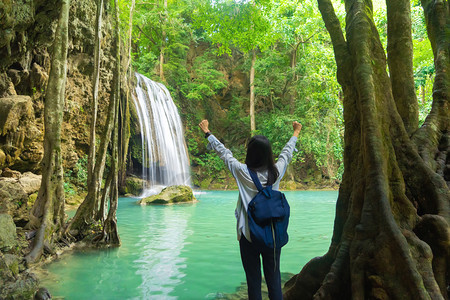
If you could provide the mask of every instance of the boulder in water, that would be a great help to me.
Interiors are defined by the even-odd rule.
[[[199,201],[194,197],[192,189],[188,186],[182,185],[176,185],[170,186],[165,188],[158,194],[144,198],[139,201],[139,204],[143,205],[152,204],[162,204],[166,205],[168,204],[187,203],[191,203]]]

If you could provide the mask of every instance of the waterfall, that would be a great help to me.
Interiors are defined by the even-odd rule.
[[[176,107],[167,88],[163,84],[155,82],[140,74],[136,73],[137,84],[133,98],[139,120],[141,134],[142,148],[142,165],[143,179],[148,183],[144,188],[144,196],[157,193],[163,186],[178,185],[190,185],[190,172],[187,149],[185,143],[181,120]]]

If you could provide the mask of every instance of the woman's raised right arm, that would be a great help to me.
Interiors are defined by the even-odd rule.
[[[279,172],[279,180],[283,177],[289,163],[291,162],[292,158],[293,152],[295,149],[295,145],[297,141],[298,136],[302,128],[302,126],[299,122],[295,121],[294,121],[292,125],[294,130],[293,135],[287,143],[281,152],[276,163],[277,168]]]

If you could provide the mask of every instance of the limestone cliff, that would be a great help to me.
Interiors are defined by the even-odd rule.
[[[43,104],[50,64],[51,51],[59,8],[59,1],[19,0],[15,1],[8,0],[0,2],[0,73],[0,169],[7,167],[17,170],[39,172],[39,163],[42,158],[43,146]],[[71,5],[69,27],[68,74],[66,88],[66,99],[64,111],[64,124],[62,130],[64,168],[73,168],[78,159],[88,152],[89,101],[92,89],[91,78],[93,70],[93,52],[95,12],[95,1],[72,1]],[[106,109],[112,74],[113,57],[110,52],[111,26],[107,10],[105,8],[103,28],[100,93],[99,94],[99,129],[106,122],[103,113]]]
[[[0,174],[0,278],[0,299],[32,299],[38,287],[38,283],[34,275],[29,272],[22,258],[28,251],[29,244],[34,232],[26,231],[22,228],[28,221],[28,211],[32,206],[41,182],[40,176],[29,173],[21,174],[16,171],[40,173],[40,162],[43,156],[44,116],[44,99],[48,78],[53,41],[59,10],[60,1],[50,0],[2,0],[0,4]],[[69,28],[68,72],[65,95],[64,119],[62,131],[63,164],[66,171],[73,169],[80,158],[84,158],[88,150],[89,118],[92,86],[91,79],[93,71],[94,29],[96,1],[71,1]],[[111,20],[106,6],[103,15],[101,73],[99,96],[99,109],[98,128],[102,129],[106,119],[103,113],[107,108],[114,59],[111,53]]]

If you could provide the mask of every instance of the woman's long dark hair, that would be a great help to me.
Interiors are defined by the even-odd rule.
[[[271,185],[275,183],[279,175],[279,173],[275,166],[275,162],[273,156],[272,148],[269,140],[265,136],[261,135],[255,135],[249,140],[247,147],[247,153],[245,162],[248,167],[253,170],[268,169],[268,176],[267,185]]]

